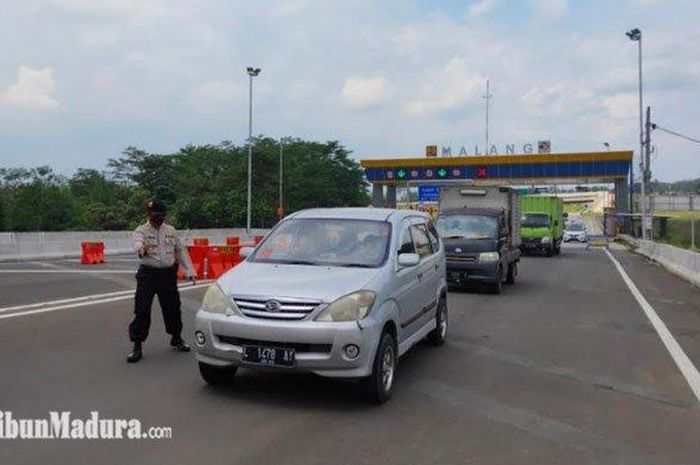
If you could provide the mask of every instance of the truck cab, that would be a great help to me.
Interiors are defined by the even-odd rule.
[[[564,223],[563,202],[561,198],[553,196],[525,196],[522,200],[521,238],[522,236],[521,248],[523,252],[539,252],[549,256],[560,253],[560,249],[563,238]]]

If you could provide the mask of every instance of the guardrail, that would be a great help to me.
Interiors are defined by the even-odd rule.
[[[673,273],[699,287],[700,287],[700,253],[666,244],[652,241],[639,239],[626,235],[618,235],[622,240],[634,246],[634,251],[660,264],[665,268]]]
[[[53,258],[81,258],[81,242],[104,242],[104,254],[108,256],[133,252],[132,231],[83,231],[79,232],[12,232],[0,233],[0,261],[12,261]],[[253,229],[249,238],[245,233],[245,228],[231,228],[229,229],[204,229],[182,230],[178,232],[179,236],[185,244],[191,244],[194,238],[208,238],[210,243],[219,244],[225,244],[228,236],[239,236],[243,242],[254,242],[254,236],[264,235],[270,230],[264,229]]]

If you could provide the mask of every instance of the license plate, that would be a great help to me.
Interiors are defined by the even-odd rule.
[[[277,366],[290,367],[295,365],[295,349],[274,347],[256,346],[244,346],[243,360],[248,363],[258,364],[266,366]]]

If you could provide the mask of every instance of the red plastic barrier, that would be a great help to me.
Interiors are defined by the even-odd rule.
[[[232,246],[239,245],[240,243],[240,238],[237,236],[231,236],[226,238],[226,245],[230,245]]]
[[[194,245],[203,246],[207,246],[209,245],[209,241],[208,238],[195,238],[193,239],[193,243]]]
[[[256,245],[260,243],[264,238],[266,236],[262,235],[258,235],[254,236],[254,242]]]
[[[195,271],[195,275],[197,279],[205,279],[205,269],[206,271],[205,262],[208,257],[208,251],[209,247],[202,245],[193,245],[187,247],[189,256]]]
[[[222,275],[225,271],[224,261],[224,257],[221,252],[221,246],[210,246],[208,252],[207,273],[206,275],[207,279],[216,279]]]
[[[97,264],[105,262],[104,253],[104,243],[100,242],[81,242],[81,247],[82,251],[81,258],[81,264]]]

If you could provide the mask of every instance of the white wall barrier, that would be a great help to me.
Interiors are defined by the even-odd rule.
[[[677,275],[699,287],[700,287],[700,253],[666,244],[656,242],[647,240],[636,239],[626,235],[619,236],[636,247],[635,251],[660,264],[665,268]]]
[[[0,233],[0,261],[8,261],[53,258],[68,258],[81,257],[81,242],[96,241],[105,243],[105,255],[111,255],[129,253],[133,251],[132,236],[132,231],[86,231],[82,232],[8,232]],[[194,237],[206,237],[212,245],[225,244],[226,237],[237,236],[241,238],[241,242],[252,242],[254,235],[264,235],[270,230],[264,229],[253,229],[249,238],[242,227],[230,229],[210,229],[180,230],[179,235],[186,244],[191,244]]]

